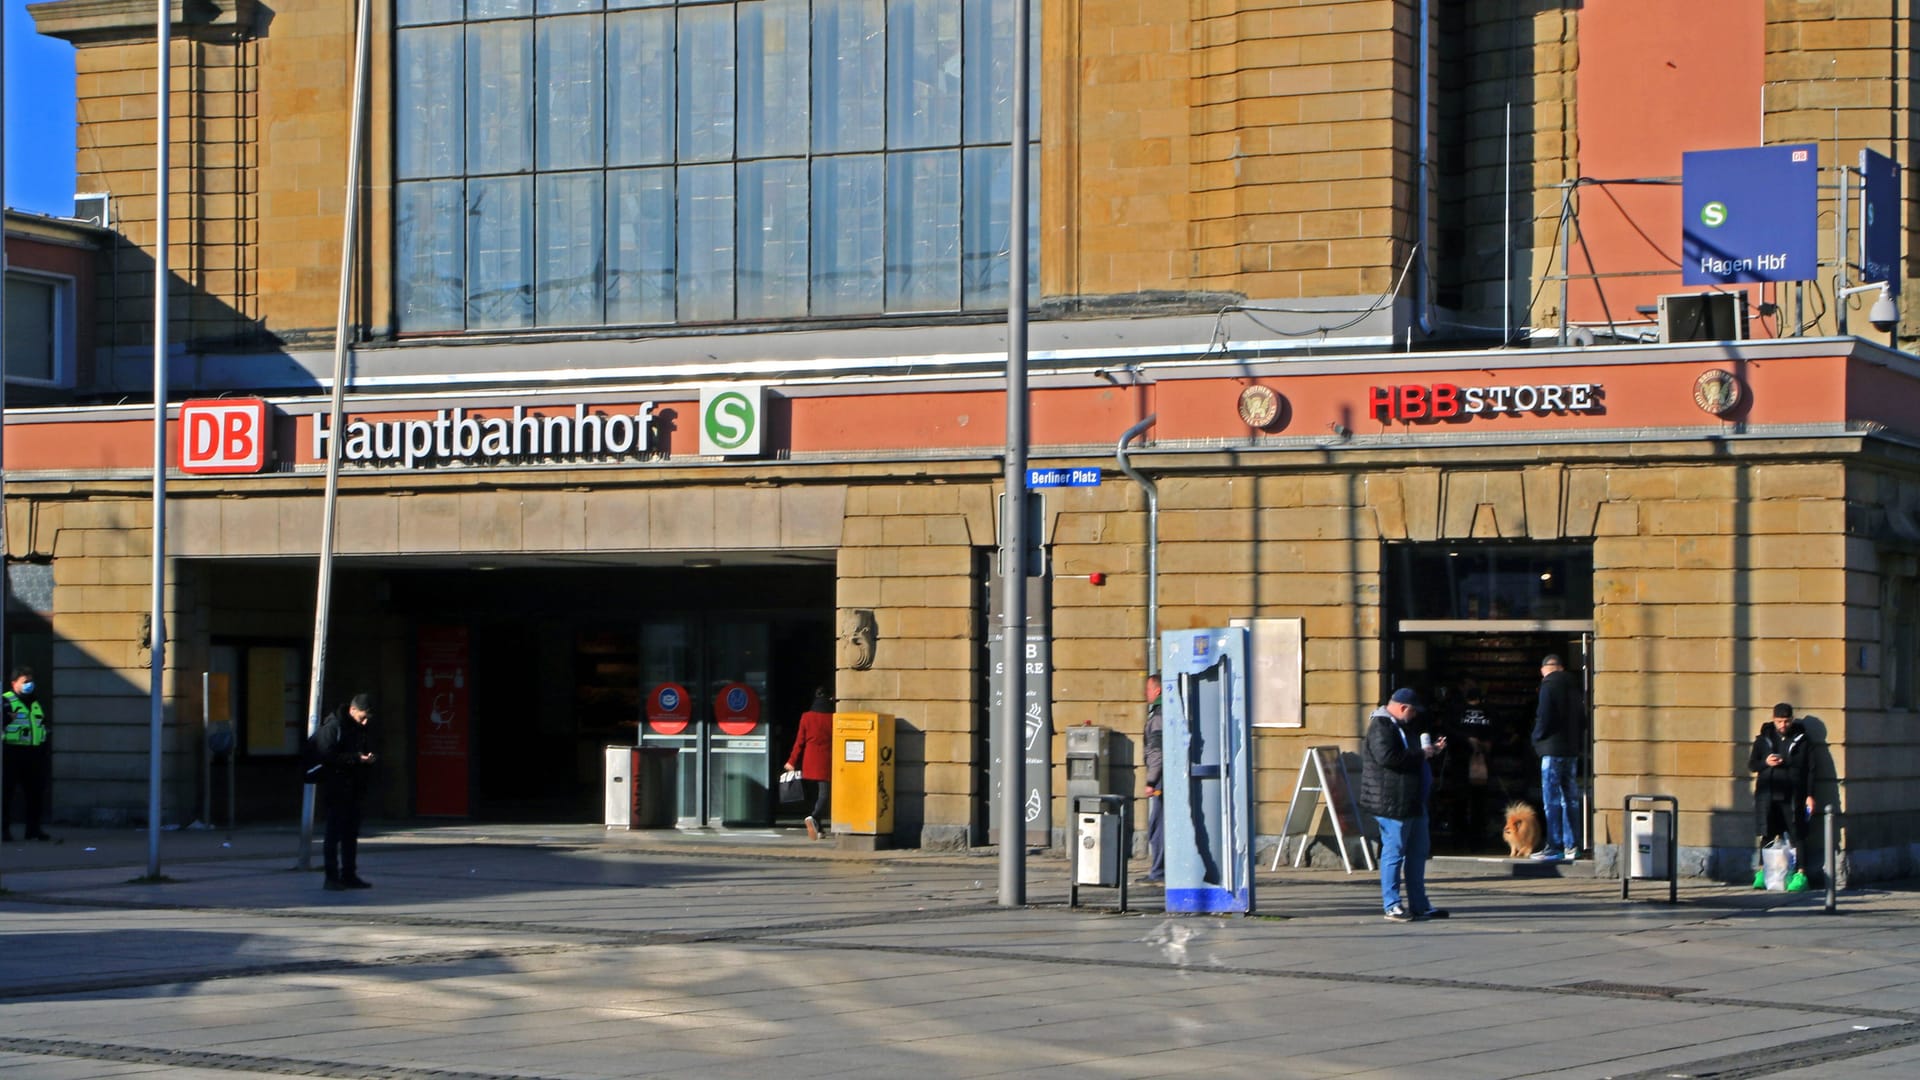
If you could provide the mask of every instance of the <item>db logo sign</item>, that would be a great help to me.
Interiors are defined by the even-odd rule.
[[[184,472],[194,474],[252,473],[262,471],[266,464],[269,439],[268,405],[265,401],[257,399],[219,399],[184,401],[180,410],[178,467]]]

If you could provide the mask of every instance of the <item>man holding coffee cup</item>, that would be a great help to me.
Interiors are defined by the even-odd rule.
[[[1381,889],[1385,919],[1397,922],[1446,918],[1448,913],[1431,905],[1425,890],[1425,865],[1431,852],[1427,815],[1433,784],[1432,758],[1444,751],[1447,739],[1414,730],[1413,723],[1423,708],[1418,695],[1408,687],[1395,690],[1387,703],[1371,714],[1364,744],[1360,807],[1376,817],[1381,837]],[[1402,903],[1400,888],[1404,878],[1405,899]]]

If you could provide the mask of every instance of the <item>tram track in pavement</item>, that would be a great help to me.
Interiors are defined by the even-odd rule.
[[[1615,1080],[1739,1080],[1850,1060],[1920,1044],[1920,1011],[1709,995],[1684,987],[1587,981],[1541,986],[1477,979],[1366,973],[1312,968],[1187,963],[1155,956],[1117,957],[1033,953],[1005,947],[862,941],[821,935],[1003,913],[1008,909],[968,895],[967,887],[900,883],[923,893],[924,909],[877,911],[712,928],[623,930],[618,928],[315,906],[293,908],[187,903],[23,891],[0,893],[0,905],[254,918],[316,925],[483,933],[504,941],[355,958],[316,958],[66,979],[0,990],[0,1004],[63,996],[311,974],[350,975],[636,948],[711,946],[850,954],[857,953],[1165,974],[1173,971],[1235,979],[1392,987],[1403,990],[1563,997],[1596,1001],[1659,1001],[1731,1010],[1765,1009],[1806,1017],[1879,1022],[1869,1027],[1651,1070],[1617,1073]],[[506,1075],[539,1080],[537,1074],[418,1068],[118,1044],[106,1041],[0,1036],[0,1053],[265,1074],[439,1080],[503,1080]],[[1166,919],[1160,912],[1116,916],[1094,910],[1080,912],[1096,918]],[[1061,904],[1028,905],[1025,911],[1069,913]],[[1709,902],[1703,916],[1714,920],[1727,914],[1722,905]],[[636,882],[623,887],[650,891],[658,886]]]
[[[1166,972],[1179,971],[1265,980],[1288,980],[1452,991],[1539,994],[1608,1000],[1657,1000],[1731,1008],[1766,1008],[1798,1014],[1873,1018],[1920,1026],[1920,1011],[1707,995],[1689,988],[1586,980],[1555,985],[1526,985],[1485,980],[1211,963],[1201,966],[1161,959],[1038,954],[1003,948],[886,943],[814,937],[810,935],[997,914],[1009,909],[987,903],[787,921],[760,926],[686,930],[632,930],[564,924],[370,912],[360,909],[283,909],[38,896],[11,892],[1,899],[40,906],[98,910],[157,911],[401,929],[465,931],[563,940],[516,946],[486,946],[403,953],[372,959],[320,959],[226,966],[195,973],[174,972],[46,983],[0,991],[0,1003],[68,994],[286,974],[395,968],[617,948],[716,945],[770,946],[780,948]],[[1157,913],[1122,914],[1081,912],[1096,917],[1147,920],[1167,917]],[[1070,912],[1064,905],[1036,904],[1021,910]]]

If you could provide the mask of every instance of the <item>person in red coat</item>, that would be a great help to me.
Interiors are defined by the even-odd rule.
[[[830,799],[832,721],[832,700],[824,688],[816,688],[811,707],[801,715],[796,739],[785,765],[787,770],[799,769],[813,809],[804,821],[811,840],[819,840],[822,827],[829,819]]]

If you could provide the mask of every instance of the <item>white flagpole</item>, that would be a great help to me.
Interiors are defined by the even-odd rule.
[[[332,572],[344,407],[343,398],[347,375],[347,345],[360,183],[360,157],[363,138],[364,97],[369,35],[369,2],[358,0],[347,173],[330,412],[326,478],[323,508],[307,725],[309,739],[316,731],[320,720],[326,663]],[[303,871],[310,869],[315,795],[313,784],[303,789],[300,844],[297,865]]]
[[[153,378],[153,443],[152,578],[150,647],[150,743],[148,821],[149,835],[147,877],[160,877],[161,794],[163,767],[164,676],[166,633],[164,617],[167,372],[169,317],[169,256],[170,28],[173,0],[157,0],[155,276]]]

